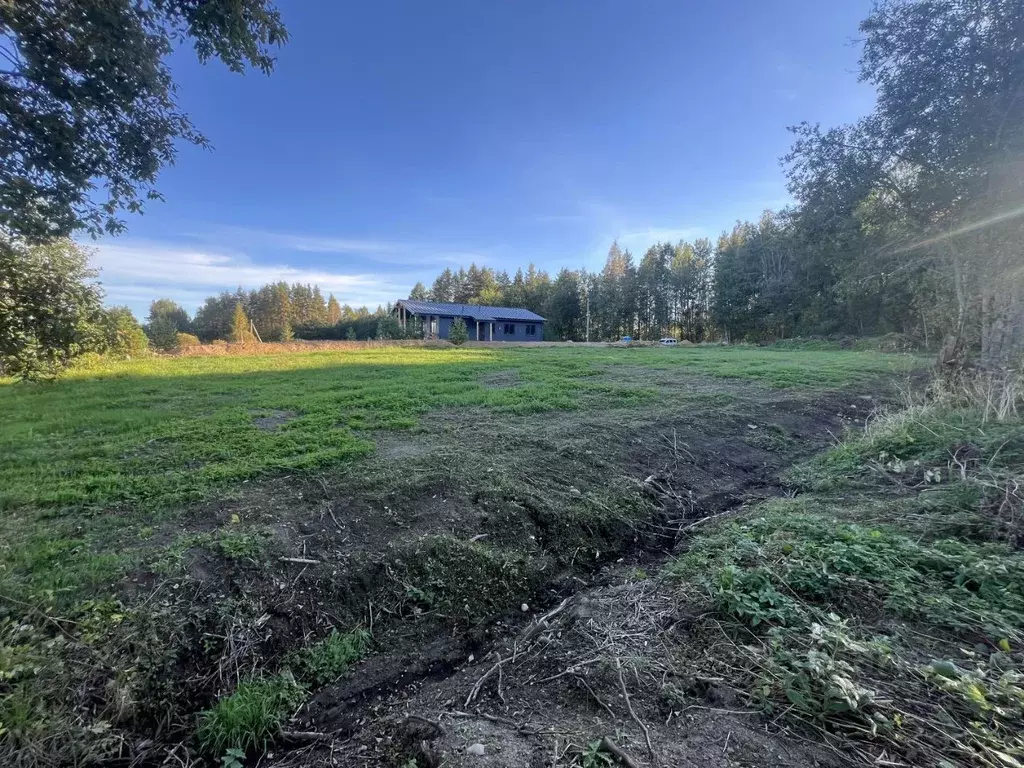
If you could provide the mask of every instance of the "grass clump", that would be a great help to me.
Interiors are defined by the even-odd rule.
[[[1024,761],[1024,554],[1018,549],[1012,519],[1020,520],[1024,424],[988,421],[976,410],[927,405],[886,417],[792,474],[807,494],[763,503],[741,517],[707,530],[670,568],[686,595],[706,601],[720,628],[734,637],[722,669],[766,711],[809,726],[844,750],[857,740],[856,753],[871,761],[886,750],[914,764],[1014,766]]]
[[[242,682],[233,693],[221,699],[210,709],[202,713],[196,736],[203,750],[211,755],[223,755],[230,750],[245,752],[265,748],[279,733],[283,724],[305,697],[305,689],[290,677],[280,676]]]
[[[348,670],[351,665],[363,658],[369,648],[372,638],[366,629],[358,628],[341,634],[335,629],[325,638],[319,642],[295,652],[290,659],[290,665],[298,677],[312,687],[317,687],[333,682]]]
[[[753,628],[761,625],[802,626],[821,620],[830,612],[872,607],[987,640],[993,647],[1002,637],[1024,642],[1024,557],[1000,545],[944,540],[928,543],[888,527],[872,527],[842,520],[842,511],[826,502],[801,500],[771,502],[759,509],[760,516],[733,522],[697,541],[691,551],[672,567],[677,573],[693,575],[703,584],[720,611]]]

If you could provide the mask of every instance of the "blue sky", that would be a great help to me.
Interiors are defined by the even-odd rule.
[[[345,303],[374,305],[405,296],[417,279],[428,283],[445,266],[476,264],[512,270],[531,261],[552,272],[561,267],[599,269],[614,238],[639,255],[655,240],[715,236],[738,218],[753,218],[788,201],[779,159],[791,142],[785,126],[805,120],[829,125],[849,121],[869,111],[874,93],[856,81],[857,24],[869,11],[870,0],[731,0],[715,3],[650,0],[388,1],[369,3],[283,2],[278,3],[291,36],[272,75],[233,75],[217,62],[201,67],[188,50],[175,55],[172,64],[182,106],[214,145],[212,153],[183,145],[176,165],[163,173],[159,187],[167,199],[128,219],[128,233],[92,244],[110,304],[127,304],[142,318],[152,297],[172,296],[193,312],[206,294],[280,279],[318,283]]]

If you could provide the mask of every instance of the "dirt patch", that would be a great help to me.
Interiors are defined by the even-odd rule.
[[[253,425],[262,430],[267,431],[274,431],[297,418],[299,414],[293,411],[275,409],[268,411],[255,411],[253,418]]]
[[[382,686],[380,663],[367,662],[351,682],[322,691],[300,721],[302,727],[344,731],[351,738],[330,750],[303,756],[304,765],[360,765],[371,759],[379,764],[444,766],[554,766],[614,764],[593,754],[609,752],[598,746],[607,737],[637,765],[690,766],[743,766],[838,765],[827,751],[766,730],[767,721],[755,712],[744,710],[736,692],[721,689],[714,680],[695,680],[688,672],[686,656],[714,653],[704,638],[691,635],[692,618],[670,586],[646,578],[584,591],[521,623],[485,654],[472,655],[470,648],[437,643],[415,659],[390,657],[391,668],[422,673],[389,689]],[[357,725],[352,717],[359,700],[374,702],[372,719]],[[372,681],[370,687],[354,685],[359,678]],[[279,764],[294,764],[288,755]]]
[[[507,370],[490,373],[480,377],[479,381],[484,388],[493,389],[506,389],[516,387],[521,383],[520,375],[518,370]]]
[[[339,628],[373,627],[374,653],[341,680],[315,692],[288,731],[325,734],[299,747],[286,743],[264,765],[419,765],[583,766],[585,752],[607,735],[642,765],[651,765],[645,738],[621,692],[620,666],[635,713],[646,724],[660,765],[830,765],[827,757],[773,734],[732,692],[685,681],[688,655],[713,652],[714,639],[691,635],[685,602],[652,576],[680,542],[680,531],[703,517],[781,492],[777,474],[795,460],[828,444],[864,403],[853,393],[791,395],[741,382],[719,382],[654,370],[651,383],[667,394],[655,406],[593,409],[515,416],[480,408],[435,412],[423,417],[416,431],[376,433],[377,452],[369,458],[316,473],[291,473],[239,485],[230,493],[180,510],[173,523],[175,533],[240,529],[268,531],[265,550],[231,557],[223,546],[187,553],[180,570],[160,574],[148,603],[186,614],[200,604],[212,609],[180,630],[190,638],[175,678],[199,680],[174,700],[173,720],[187,734],[197,710],[233,687],[240,671],[280,671],[289,651]],[[297,413],[260,411],[261,428],[279,428]],[[498,668],[466,703],[477,682],[501,660]],[[484,756],[466,751],[474,744],[484,745]],[[167,540],[157,524],[152,541]]]

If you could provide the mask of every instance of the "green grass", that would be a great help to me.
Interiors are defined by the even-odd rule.
[[[0,579],[12,593],[42,597],[51,602],[108,584],[137,564],[139,555],[132,547],[111,548],[111,542],[123,542],[126,527],[145,532],[176,508],[268,473],[302,473],[353,462],[374,452],[374,430],[408,430],[430,411],[480,408],[513,417],[554,410],[649,408],[665,397],[656,386],[665,380],[695,375],[744,380],[771,388],[826,389],[913,367],[915,358],[874,353],[785,351],[711,346],[679,349],[551,348],[465,349],[385,348],[253,356],[154,358],[100,364],[72,371],[51,385],[26,385],[0,380]],[[259,539],[225,536],[192,544],[209,545],[238,560],[254,560],[262,553]],[[494,375],[512,382],[512,386],[486,386]],[[614,371],[627,371],[629,376],[603,376]]]
[[[212,756],[219,757],[229,750],[237,750],[241,752],[265,748],[280,730],[281,726],[305,697],[305,690],[293,680],[285,676],[244,682],[230,695],[222,699],[201,715],[197,738],[204,750]]]
[[[209,489],[274,471],[304,471],[358,458],[374,450],[366,430],[411,428],[424,413],[443,408],[483,407],[514,415],[591,405],[622,407],[652,401],[657,393],[645,387],[601,382],[598,375],[609,366],[626,365],[755,381],[774,388],[836,387],[886,372],[909,370],[915,359],[874,353],[783,351],[744,348],[704,347],[687,349],[442,349],[390,348],[264,356],[152,358],[75,371],[53,385],[29,386],[0,382],[0,510],[30,506],[52,508],[106,505],[118,502],[164,506],[201,497]],[[518,384],[508,388],[487,388],[478,379],[498,369],[517,372]],[[285,413],[279,425],[261,430],[256,419]]]
[[[1024,629],[1024,556],[1018,548],[1024,537],[1024,424],[1019,420],[989,423],[975,409],[923,404],[881,418],[865,431],[793,471],[791,477],[805,492],[792,499],[770,501],[704,532],[670,568],[684,593],[707,602],[710,616],[741,642],[723,663],[727,677],[770,713],[811,727],[843,749],[846,738],[875,744],[912,763],[944,765],[1019,765],[1024,757]]]
[[[197,710],[234,685],[213,673],[231,653],[245,654],[244,669],[257,675],[207,710],[200,719],[199,742],[210,757],[240,759],[274,738],[304,692],[336,679],[366,651],[368,638],[355,629],[306,645],[305,611],[351,609],[346,600],[359,596],[359,611],[328,620],[355,627],[362,618],[364,588],[395,617],[428,616],[464,626],[514,611],[558,570],[619,556],[622,546],[632,546],[649,513],[617,463],[638,431],[678,418],[717,419],[772,399],[782,389],[794,398],[906,371],[919,363],[914,358],[870,353],[743,348],[622,349],[598,347],[428,349],[397,347],[243,357],[152,358],[74,370],[51,385],[24,385],[0,380],[0,671],[0,745],[0,755],[60,755],[67,764],[113,759],[128,722],[159,723],[173,711],[175,726],[191,734]],[[279,556],[305,554],[305,543],[323,523],[331,501],[351,501],[356,517],[389,519],[415,526],[418,505],[453,517],[452,531],[423,520],[425,533],[382,527],[395,541],[368,541],[366,564],[355,558],[351,572],[326,570],[332,551],[315,553],[321,567],[294,569]],[[383,431],[417,431],[437,432],[389,442],[435,450],[407,457],[408,473],[389,460],[367,461]],[[118,706],[82,715],[96,668],[111,671],[103,694]],[[785,433],[768,428],[740,438],[773,450],[786,448]],[[302,609],[283,630],[266,608],[281,598]],[[467,462],[451,461],[468,444],[475,453]],[[319,485],[295,477],[316,473]],[[340,503],[330,514],[347,521]],[[320,514],[319,522],[289,516]]]
[[[317,687],[333,682],[348,670],[351,665],[362,658],[368,649],[372,638],[369,632],[363,629],[357,629],[344,633],[339,633],[336,629],[332,629],[331,633],[321,641],[305,647],[293,654],[290,659],[290,663],[298,677],[313,687]]]

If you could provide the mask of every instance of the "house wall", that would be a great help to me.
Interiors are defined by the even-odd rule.
[[[543,340],[543,323],[539,321],[532,322],[520,321],[495,321],[494,336],[494,341],[513,341],[522,342],[539,341]],[[526,325],[532,325],[536,326],[536,334],[532,336],[526,336]],[[507,324],[512,324],[514,333],[510,334],[504,333],[504,326]]]
[[[543,341],[543,322],[539,321],[529,323],[522,321],[514,321],[514,333],[510,335],[504,333],[504,321],[494,321],[494,341],[516,341],[520,342]],[[438,318],[438,339],[448,339],[454,317],[442,316]],[[471,319],[466,319],[467,332],[469,340],[476,340],[477,322]],[[535,336],[526,336],[525,329],[527,324],[535,325],[537,331]],[[489,322],[483,322],[482,340],[488,340],[488,328]],[[428,316],[422,315],[423,326],[426,331],[429,321]]]

